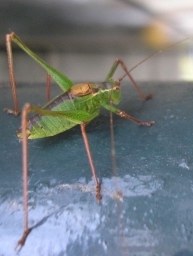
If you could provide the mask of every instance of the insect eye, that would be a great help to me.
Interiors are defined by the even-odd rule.
[[[118,91],[120,89],[118,85],[117,85],[113,87],[113,91],[114,90]]]

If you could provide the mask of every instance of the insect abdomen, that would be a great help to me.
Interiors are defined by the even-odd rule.
[[[36,114],[29,120],[28,129],[29,135],[28,139],[34,139],[47,137],[56,135],[57,134],[61,133],[77,125],[78,124],[74,122],[62,117],[63,116],[56,117],[45,115],[47,116],[42,116],[38,114]],[[82,110],[86,112],[90,113],[91,117],[90,120],[94,119],[98,114],[99,116],[99,107],[96,101],[97,100],[93,101],[89,97],[89,96],[82,97],[75,99],[69,99],[66,94],[62,94],[54,99],[54,100],[47,104],[42,108],[47,109],[48,109],[52,111],[64,111]]]

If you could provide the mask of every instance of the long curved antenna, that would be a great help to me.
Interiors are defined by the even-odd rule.
[[[129,74],[131,72],[145,62],[155,56],[160,54],[165,51],[178,45],[190,39],[192,37],[188,36],[190,37],[187,37],[174,43],[167,46],[161,49],[155,51],[151,54],[143,59],[135,65],[129,70],[128,69]],[[121,81],[127,76],[127,73],[126,73],[118,80]]]
[[[128,69],[129,74],[131,72],[142,64],[150,59],[155,56],[158,55],[163,52],[171,48],[175,47],[175,46],[180,44],[191,38],[190,35],[189,37],[183,38],[183,39],[176,42],[172,44],[170,44],[167,46],[154,52],[140,61],[134,66],[129,70]],[[127,75],[127,73],[126,73],[119,79],[120,83]]]

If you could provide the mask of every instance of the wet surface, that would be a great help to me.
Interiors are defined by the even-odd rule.
[[[193,138],[193,116],[192,112],[193,92],[193,87],[191,83],[169,83],[145,83],[141,86],[147,93],[151,92],[155,95],[151,101],[142,102],[131,87],[123,86],[123,100],[120,105],[122,109],[133,115],[144,120],[156,120],[156,125],[150,128],[141,127],[118,117],[114,117],[114,126],[116,150],[116,177],[112,168],[109,119],[109,114],[105,111],[88,126],[88,134],[98,174],[102,182],[102,190],[103,198],[100,205],[95,201],[94,184],[92,179],[79,128],[78,126],[67,132],[51,138],[29,141],[29,163],[30,209],[29,214],[30,226],[37,225],[30,234],[20,255],[91,255],[184,255],[193,255]],[[9,116],[2,112],[0,116],[0,153],[0,244],[0,256],[16,255],[14,249],[22,233],[23,222],[21,154],[21,145],[18,141],[15,131],[20,125],[20,118]],[[38,85],[20,86],[18,92],[22,104],[27,101],[39,105],[44,101],[43,89],[39,89]],[[1,86],[1,93],[0,108],[11,106],[11,98],[9,88]]]

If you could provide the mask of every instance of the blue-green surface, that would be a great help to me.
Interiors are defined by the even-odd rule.
[[[113,177],[111,154],[109,115],[104,111],[101,116],[88,126],[88,133],[98,174],[102,182],[102,190],[103,198],[100,205],[96,204],[93,183],[79,128],[78,126],[70,131],[52,138],[30,141],[29,145],[30,187],[30,210],[29,215],[30,225],[40,224],[29,236],[25,246],[19,255],[108,255],[112,256],[116,255],[193,255],[193,110],[192,106],[193,98],[193,85],[189,83],[173,83],[145,83],[142,87],[147,93],[151,92],[155,94],[151,101],[141,102],[133,88],[124,86],[121,108],[133,115],[144,120],[156,120],[156,125],[150,128],[140,127],[128,121],[118,117],[114,117],[114,127],[116,148],[117,178]],[[0,116],[0,214],[0,256],[10,256],[15,255],[14,248],[22,232],[22,192],[21,145],[18,141],[15,130],[20,126],[20,118],[9,116],[1,111]],[[44,97],[42,87],[30,85],[19,87],[18,93],[22,104],[27,101],[33,103],[42,104]],[[1,86],[0,91],[0,108],[12,106],[9,88]],[[123,201],[116,198],[117,190],[123,195]]]

